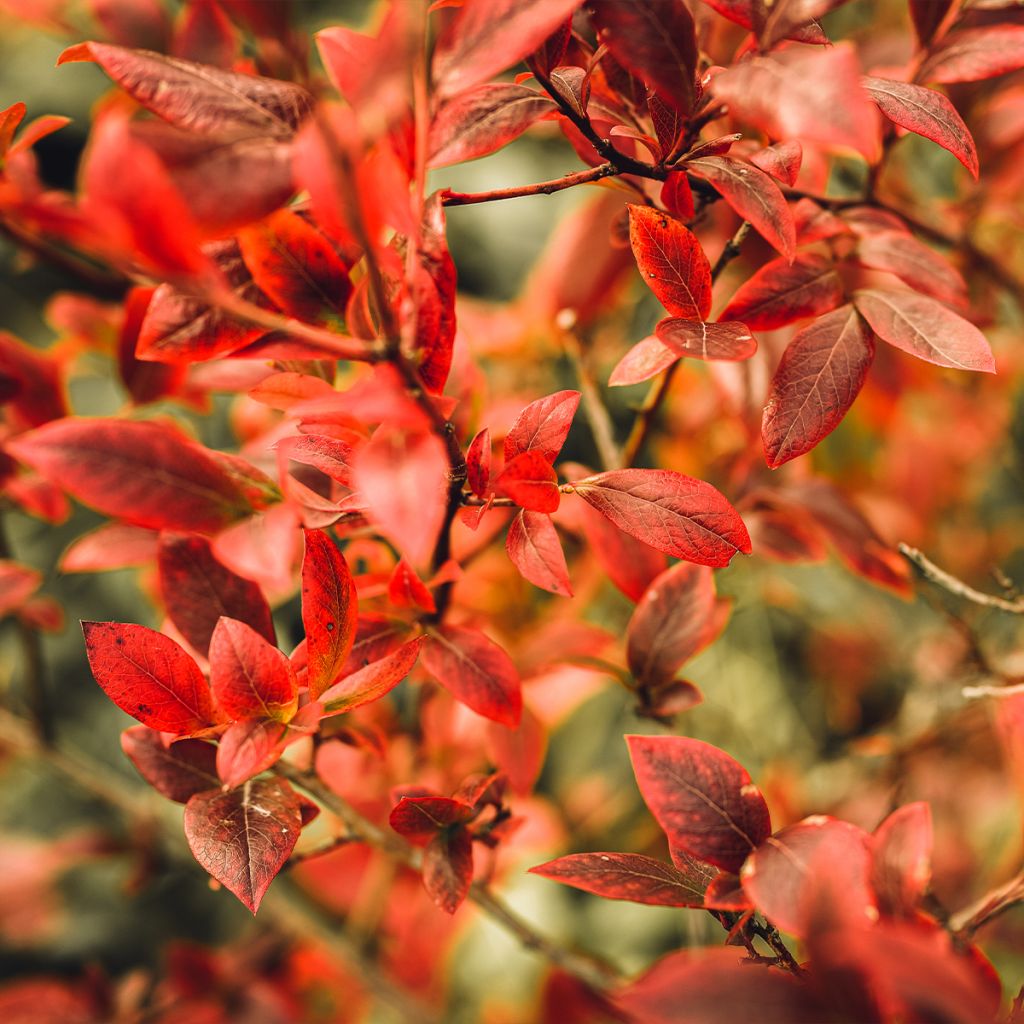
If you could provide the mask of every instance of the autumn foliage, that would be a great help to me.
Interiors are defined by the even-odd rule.
[[[129,820],[129,839],[61,838],[33,885],[47,893],[76,850],[137,857],[140,893],[183,853],[255,915],[258,928],[209,949],[169,942],[144,982],[94,966],[8,979],[0,989],[3,1022],[281,1021],[462,1020],[563,1022],[1022,1022],[1021,842],[1011,790],[1024,782],[1024,711],[1014,568],[1021,563],[1021,371],[1024,12],[1009,0],[384,0],[358,29],[343,2],[311,39],[311,14],[283,0],[0,1],[13,24],[63,38],[58,74],[105,76],[72,192],[48,184],[42,153],[68,119],[13,103],[0,114],[0,230],[16,251],[61,279],[44,312],[57,337],[45,346],[0,333],[0,500],[6,520],[76,528],[51,577],[2,540],[0,610],[20,644],[12,709],[0,721],[0,749],[41,762]],[[83,624],[76,673],[130,717],[120,747],[148,788],[101,779],[72,747],[45,675],[47,637],[64,627],[48,583],[135,569],[131,622],[97,608]],[[550,238],[509,301],[460,286],[475,258],[457,234],[482,207],[550,203]],[[495,997],[482,957],[471,998],[451,953],[485,943],[476,918],[488,918],[541,961],[527,990]],[[490,187],[469,190],[464,164],[540,143],[558,155],[560,175],[521,183],[522,165],[492,160]],[[637,950],[604,948],[617,903],[680,909]],[[100,368],[119,400],[85,415],[74,383]]]

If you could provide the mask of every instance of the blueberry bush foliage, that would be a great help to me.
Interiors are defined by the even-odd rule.
[[[11,665],[0,726],[4,786],[13,796],[33,770],[37,805],[77,792],[91,823],[32,835],[28,810],[5,816],[0,941],[16,953],[0,987],[0,1020],[22,1022],[536,1021],[541,1022],[1024,1022],[1024,880],[1017,791],[1024,785],[1024,678],[1015,572],[1024,573],[1024,415],[1020,383],[1024,269],[1024,8],[1014,0],[387,0],[374,5],[263,0],[1,0],[14,41],[59,40],[57,67],[32,72],[97,90],[86,126],[9,96],[0,115],[0,225],[12,280],[46,274],[31,339],[0,333],[0,608]],[[66,879],[86,863],[111,866],[117,922],[150,916],[158,939],[143,953],[59,941],[79,913]],[[84,141],[74,185],[52,179],[56,141],[77,129]],[[200,899],[218,925],[183,929],[172,907]]]

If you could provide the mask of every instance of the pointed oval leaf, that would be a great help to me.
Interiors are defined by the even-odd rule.
[[[184,817],[185,834],[194,857],[203,868],[237,897],[255,915],[271,882],[285,864],[297,841],[302,824],[300,799],[287,783],[279,779],[256,779],[226,793],[213,792],[194,795],[186,805]]]
[[[567,437],[581,396],[579,391],[566,390],[549,395],[530,403],[519,414],[505,437],[503,449],[505,462],[509,463],[518,455],[531,450],[538,451],[549,464],[555,461]]]
[[[637,3],[633,0],[593,0],[589,9],[601,43],[606,45],[618,63],[647,84],[665,104],[686,115],[693,107],[695,70],[697,65],[698,49],[693,18],[684,0],[661,0],[655,3]]]
[[[630,242],[641,276],[668,312],[676,317],[692,320],[703,320],[709,315],[711,304],[711,281],[710,264],[697,238],[680,222],[666,213],[644,206],[628,204],[630,224]]]
[[[163,532],[160,536],[157,549],[157,563],[161,593],[168,616],[187,641],[204,656],[208,655],[210,641],[219,618],[224,616],[244,622],[270,643],[276,642],[271,610],[258,584],[235,574],[216,558],[208,540],[200,535]]]
[[[334,246],[314,224],[291,210],[281,209],[254,225],[242,229],[237,236],[240,252],[256,286],[286,314],[311,323],[326,323],[333,319],[344,318],[346,305],[352,289],[347,266]]]
[[[628,665],[636,680],[643,686],[657,687],[672,681],[684,663],[710,643],[719,628],[713,573],[706,567],[680,562],[660,574],[648,587],[633,613],[626,631]]]
[[[139,50],[97,42],[86,42],[65,50],[57,63],[92,60],[99,64],[110,77],[142,105],[170,123],[193,132],[205,134],[290,137],[313,109],[314,99],[306,89],[293,83],[233,72],[146,50]]]
[[[535,585],[556,594],[571,597],[572,593],[565,557],[554,525],[548,515],[524,509],[520,511],[510,524],[506,540],[506,550],[510,559],[524,578]]]
[[[216,757],[217,772],[225,787],[233,789],[271,767],[277,762],[287,745],[288,727],[280,721],[250,718],[233,722],[219,739]]]
[[[762,267],[739,288],[721,315],[720,320],[741,320],[750,330],[771,330],[811,316],[817,316],[835,309],[843,300],[843,284],[831,260],[815,253],[800,252],[791,263],[781,259],[773,260]]]
[[[369,517],[415,567],[422,568],[429,562],[442,526],[446,509],[449,465],[444,444],[435,434],[424,431],[405,431],[385,425],[376,430],[370,441],[356,452],[352,465],[354,485],[366,503]]]
[[[475,495],[482,498],[488,493],[490,481],[492,453],[489,428],[485,427],[475,435],[466,453],[467,475],[467,482]]]
[[[584,853],[565,856],[529,869],[533,873],[605,898],[625,900],[650,905],[685,907],[703,907],[705,890],[712,872],[698,864],[693,872],[685,872],[676,867],[647,856],[625,853]]]
[[[630,386],[650,379],[677,362],[681,354],[667,347],[656,335],[650,335],[633,345],[617,363],[609,378],[609,386]]]
[[[932,814],[927,802],[915,802],[901,807],[890,814],[876,829],[872,838],[872,857],[871,884],[877,896],[880,908],[885,914],[910,916],[914,914],[931,881],[931,862],[933,843]]]
[[[52,422],[6,442],[6,450],[81,501],[103,513],[140,526],[211,533],[253,512],[240,486],[203,447],[172,428],[156,423],[109,419],[85,419],[71,418]]]
[[[677,355],[706,360],[741,361],[752,357],[757,349],[757,342],[746,325],[738,322],[710,323],[693,321],[676,318],[665,318],[656,325],[656,337]]]
[[[560,502],[560,494],[557,484],[557,476],[550,462],[538,450],[530,450],[519,454],[507,463],[495,483],[495,489],[498,494],[510,498],[523,508],[534,512],[549,513],[556,511]]]
[[[287,722],[298,708],[298,686],[296,676],[287,657],[244,622],[222,616],[215,627],[209,647],[211,689],[218,706],[233,719],[271,719]]]
[[[928,59],[919,72],[920,80],[947,84],[979,81],[1016,71],[1024,67],[1024,25],[1000,23],[984,27],[960,31],[946,38],[942,47]]]
[[[638,785],[645,801],[669,838],[670,844],[707,863],[736,874],[750,853],[770,835],[771,827],[768,809],[763,797],[745,769],[727,754],[712,745],[691,738],[626,736]]]
[[[422,875],[425,888],[437,906],[448,914],[453,914],[467,897],[473,878],[473,867],[472,838],[465,828],[457,828],[434,835],[424,849]]]
[[[553,101],[546,95],[528,87],[511,83],[497,83],[478,86],[454,97],[440,109],[431,122],[428,146],[430,167],[437,168],[476,159],[496,151],[519,136],[538,120],[557,109]]]
[[[856,291],[854,298],[857,309],[880,338],[897,348],[923,360],[940,366],[991,373],[995,373],[995,363],[987,340],[978,328],[934,299],[912,292],[867,289]]]
[[[753,164],[776,179],[790,186],[795,186],[803,155],[801,143],[796,140],[787,140],[767,147],[751,155],[750,159]]]
[[[726,156],[712,156],[689,161],[687,165],[694,173],[711,183],[738,215],[749,222],[762,236],[788,260],[792,262],[796,249],[796,240],[794,220],[784,195],[770,176],[751,164]]]
[[[305,530],[305,553],[302,566],[302,619],[306,637],[309,693],[315,700],[331,685],[341,671],[352,648],[358,623],[358,596],[354,582],[344,557],[326,533],[319,530]]]
[[[767,839],[749,857],[740,872],[744,890],[757,908],[779,928],[799,938],[804,938],[809,924],[808,910],[813,911],[805,895],[808,885],[814,883],[809,868],[821,869],[826,865],[834,877],[843,879],[844,903],[856,908],[862,923],[867,924],[878,918],[875,900],[868,883],[868,873],[870,869],[869,836],[854,825],[818,814],[788,827]]]
[[[182,735],[199,732],[217,722],[217,715],[207,682],[194,661],[181,646],[167,636],[143,626],[110,622],[82,622],[87,655],[94,678],[110,699],[124,711],[152,729]]]
[[[440,796],[402,797],[390,813],[389,824],[399,834],[418,845],[424,845],[439,832],[471,820],[474,812],[471,806],[464,801]]]
[[[416,662],[426,637],[420,636],[402,645],[398,649],[344,677],[321,694],[319,698],[325,709],[324,718],[349,711],[382,698],[409,675]]]
[[[854,307],[847,305],[818,319],[797,334],[786,349],[772,381],[762,423],[762,437],[768,465],[775,468],[811,450],[840,423],[861,389],[874,356],[874,345],[870,334]]]
[[[895,124],[935,142],[954,155],[976,180],[979,173],[978,157],[973,137],[957,111],[945,95],[924,86],[868,76],[863,79],[865,89],[884,115]]]
[[[432,72],[442,95],[450,96],[480,83],[522,60],[543,44],[572,14],[583,0],[467,0],[440,36],[433,55]]]
[[[876,230],[858,239],[855,258],[861,265],[895,274],[914,290],[955,305],[967,306],[967,286],[961,275],[945,258],[911,235],[895,230]]]
[[[422,650],[423,665],[456,699],[484,717],[514,728],[521,717],[522,703],[519,674],[509,656],[501,647],[478,630],[460,626],[444,626],[432,632]]]
[[[724,496],[708,483],[669,470],[625,469],[599,474],[574,483],[573,487],[580,497],[623,531],[666,554],[702,565],[726,566],[737,552],[747,553],[751,551],[749,536],[740,516]]]
[[[122,750],[145,780],[162,795],[173,801],[184,804],[195,794],[221,787],[216,768],[217,747],[210,743],[187,739],[166,743],[160,733],[142,725],[129,728],[121,734]]]

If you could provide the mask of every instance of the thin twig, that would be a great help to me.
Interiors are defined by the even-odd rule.
[[[989,892],[967,907],[953,914],[948,921],[949,930],[955,935],[969,941],[976,931],[991,920],[1024,901],[1024,870],[1009,881]]]
[[[562,177],[541,182],[473,193],[463,193],[446,190],[442,195],[442,201],[445,206],[459,206],[477,204],[536,195],[549,195],[579,185],[597,181],[621,173],[618,167],[612,162],[607,162],[588,169],[568,174]]]
[[[600,395],[597,384],[586,362],[577,337],[571,329],[563,332],[566,351],[572,362],[575,369],[581,394],[584,411],[589,423],[603,470],[610,470],[617,467],[618,453],[614,438],[614,432],[608,409]]]
[[[659,378],[652,383],[638,412],[629,435],[622,448],[618,463],[622,467],[631,466],[644,446],[657,414],[670,388],[672,381],[682,360],[677,360],[662,373]],[[751,228],[750,222],[743,221],[724,247],[711,272],[712,283],[716,282],[727,265],[739,254],[741,247]]]
[[[937,566],[920,551],[900,541],[898,545],[899,552],[918,569],[924,578],[954,595],[979,606],[991,608],[1013,614],[1024,614],[1024,597],[1011,600],[979,591]]]

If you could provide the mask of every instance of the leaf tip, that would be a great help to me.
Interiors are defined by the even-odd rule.
[[[80,62],[89,62],[95,60],[91,50],[92,44],[87,41],[81,43],[75,44],[64,49],[58,57],[55,66],[60,66],[67,63]]]

